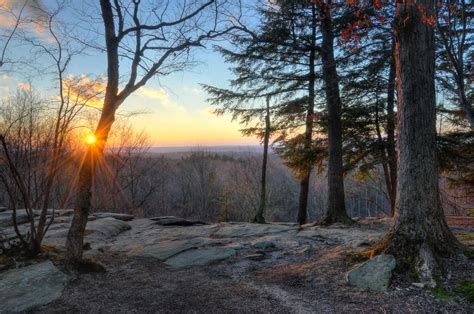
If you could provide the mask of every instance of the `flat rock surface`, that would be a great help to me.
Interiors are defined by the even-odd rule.
[[[468,313],[474,311],[474,307],[465,301],[449,302],[435,299],[430,292],[408,284],[392,283],[385,292],[374,291],[346,284],[345,274],[356,266],[350,257],[380,239],[389,226],[387,220],[360,220],[359,224],[349,227],[338,225],[327,227],[286,224],[218,223],[213,224],[180,226],[157,224],[159,220],[178,219],[174,216],[155,219],[136,218],[127,222],[110,217],[88,221],[85,241],[91,245],[84,255],[92,256],[107,268],[107,273],[80,274],[79,278],[69,283],[61,296],[50,304],[34,307],[34,312],[76,312],[87,313],[91,312],[118,313],[130,312],[257,313],[371,312],[453,312]],[[56,240],[61,250],[70,223],[67,217],[57,217],[65,218],[54,223],[46,240]],[[451,280],[454,285],[468,274],[473,277],[472,260],[451,261],[454,265]]]
[[[129,214],[116,213],[104,212],[97,212],[93,214],[96,218],[114,218],[120,220],[126,221],[130,221],[134,219],[134,216]]]
[[[9,271],[0,274],[0,312],[23,311],[36,306],[40,306],[51,302],[60,297],[65,286],[69,279],[69,277],[56,268],[49,260],[45,262]]]
[[[8,227],[13,225],[13,211],[9,210],[4,210],[6,211],[0,212],[0,227]],[[18,224],[22,224],[27,222],[28,220],[28,216],[25,210],[17,210],[16,213],[16,220]]]
[[[210,264],[216,261],[224,260],[235,255],[236,254],[236,250],[232,248],[219,247],[215,248],[201,248],[188,250],[185,252],[180,253],[166,260],[165,264],[177,268],[181,267],[196,266],[201,266]]]

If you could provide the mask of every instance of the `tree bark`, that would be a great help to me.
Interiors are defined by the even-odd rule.
[[[423,281],[433,284],[433,273],[436,269],[436,256],[453,254],[459,244],[446,223],[439,196],[437,159],[436,152],[436,108],[434,75],[435,47],[433,27],[423,21],[424,15],[432,12],[435,1],[423,0],[396,4],[396,43],[395,54],[398,96],[398,177],[395,222],[383,240],[376,245],[373,251],[393,254],[397,259],[397,264],[400,269],[418,270]],[[419,4],[427,8],[421,14]]]
[[[389,195],[391,210],[390,216],[394,218],[396,207],[395,205],[397,192],[396,188],[397,184],[397,161],[395,137],[395,123],[396,118],[394,113],[395,97],[395,82],[396,72],[394,56],[394,50],[395,46],[393,45],[391,56],[390,68],[389,73],[387,95],[387,121],[386,125],[387,139],[388,172],[389,185],[386,187]]]
[[[316,9],[314,3],[312,6],[312,14],[311,27],[312,25],[311,43],[309,59],[309,70],[308,93],[308,102],[306,110],[304,141],[304,149],[305,153],[311,151],[312,147],[312,143],[314,111],[315,91],[315,69],[316,47]],[[302,178],[300,181],[300,189],[298,211],[297,221],[301,226],[307,222],[307,210],[310,178],[312,167],[306,165],[311,165],[311,161],[307,161]],[[309,157],[311,154],[308,154],[308,159]]]
[[[79,169],[79,177],[76,198],[76,205],[70,228],[67,237],[66,247],[65,266],[71,269],[75,269],[80,264],[82,257],[84,233],[86,226],[91,203],[92,193],[91,194],[92,185],[95,174],[95,166],[98,160],[103,157],[103,153],[112,125],[115,120],[115,112],[125,98],[118,97],[119,71],[118,42],[115,32],[115,27],[114,16],[112,6],[109,0],[100,0],[102,17],[104,24],[107,55],[107,83],[102,111],[95,133],[97,140],[96,144],[89,146]]]
[[[91,205],[92,193],[92,186],[95,174],[97,161],[103,158],[103,152],[113,123],[115,119],[115,113],[120,103],[115,101],[111,101],[106,97],[100,118],[95,133],[97,140],[96,144],[89,146],[81,163],[79,171],[79,176],[76,197],[76,205],[74,209],[74,213],[70,228],[67,236],[65,262],[66,267],[73,269],[77,267],[80,263],[82,258],[84,234]]]
[[[267,162],[268,158],[268,150],[270,134],[271,130],[270,113],[270,97],[267,97],[266,102],[266,106],[265,125],[263,158],[262,162],[261,177],[261,184],[260,197],[259,208],[253,222],[260,223],[265,223],[265,219],[264,217],[266,206],[267,201],[266,184]]]
[[[331,224],[337,222],[348,223],[352,222],[346,211],[345,204],[343,168],[342,135],[342,124],[341,119],[342,105],[340,97],[339,82],[334,54],[334,38],[331,11],[332,0],[326,4],[322,2],[318,5],[320,14],[322,39],[321,50],[321,55],[323,70],[323,78],[325,86],[328,114],[328,207],[326,215],[322,222],[325,224]]]

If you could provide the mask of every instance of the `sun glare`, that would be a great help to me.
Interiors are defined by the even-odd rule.
[[[91,135],[88,135],[85,139],[86,144],[90,145],[94,145],[97,141],[97,139],[95,135],[93,134],[89,134]]]

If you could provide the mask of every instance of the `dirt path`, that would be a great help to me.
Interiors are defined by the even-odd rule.
[[[105,254],[99,259],[108,268],[107,273],[95,273],[83,274],[68,285],[61,298],[48,305],[33,311],[40,313],[62,313],[66,312],[89,313],[140,313],[149,312],[172,313],[258,313],[373,312],[394,313],[419,312],[474,313],[474,305],[458,300],[439,301],[428,292],[399,282],[393,283],[388,292],[376,292],[364,290],[349,286],[344,282],[344,274],[351,266],[347,258],[347,248],[333,247],[311,253],[307,255],[295,257],[290,261],[284,259],[271,265],[261,261],[244,260],[237,256],[230,259],[207,266],[173,269],[154,258],[140,257],[127,257],[115,254]],[[450,261],[453,265],[452,283],[472,272],[473,262],[464,260]]]

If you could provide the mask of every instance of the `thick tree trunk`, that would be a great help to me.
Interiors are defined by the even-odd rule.
[[[316,21],[316,9],[314,3],[312,6],[312,24],[311,47],[309,58],[309,70],[308,93],[308,102],[306,110],[304,141],[304,148],[305,152],[309,152],[312,148],[313,125],[314,113],[315,89],[315,69],[316,47],[316,30],[317,26]],[[307,223],[307,212],[308,200],[310,177],[312,169],[312,166],[307,166],[304,170],[304,174],[300,181],[300,190],[298,212],[297,220],[300,225]],[[311,165],[311,161],[307,161],[305,165]]]
[[[70,228],[67,236],[65,262],[66,268],[75,269],[81,262],[82,258],[84,234],[91,205],[92,193],[91,193],[95,172],[96,165],[98,160],[103,157],[103,152],[113,123],[115,119],[115,112],[120,103],[105,98],[104,104],[101,116],[95,134],[97,140],[96,144],[89,146],[79,169],[79,176],[76,197],[76,205],[74,209],[74,213]]]
[[[331,224],[337,222],[348,223],[352,222],[346,211],[345,204],[343,168],[342,137],[342,126],[341,117],[342,105],[340,97],[339,82],[334,54],[334,38],[331,11],[331,1],[327,4],[323,3],[319,5],[322,37],[321,54],[323,69],[323,78],[325,86],[328,114],[328,207],[326,216],[323,220],[323,224]]]
[[[267,162],[268,158],[268,150],[270,134],[271,130],[270,113],[270,99],[271,98],[267,97],[266,102],[265,128],[264,139],[264,145],[262,165],[261,174],[261,184],[260,197],[259,208],[253,222],[260,223],[265,223],[265,219],[264,217],[266,206],[267,201],[266,184]]]
[[[104,24],[105,37],[107,50],[107,84],[102,112],[95,133],[97,141],[93,146],[89,146],[84,160],[79,169],[79,178],[76,197],[76,205],[71,225],[67,237],[65,262],[66,268],[75,269],[80,264],[82,257],[84,233],[86,226],[91,203],[92,194],[91,193],[92,185],[95,174],[95,166],[98,160],[103,157],[103,152],[113,123],[115,119],[115,112],[121,104],[126,96],[118,97],[119,73],[119,66],[118,43],[115,30],[114,14],[110,0],[100,0],[101,11]]]
[[[447,225],[439,198],[437,157],[436,152],[436,111],[434,73],[435,47],[433,28],[424,22],[418,6],[422,1],[411,1],[405,4],[397,3],[396,19],[397,23],[395,52],[398,96],[398,157],[399,161],[395,223],[382,241],[376,245],[375,251],[396,255],[399,268],[408,268],[420,271],[420,276],[425,282],[434,285],[433,272],[436,268],[436,257],[440,255],[448,255],[458,249],[458,243]],[[430,14],[434,1],[425,0],[422,4],[428,9],[425,14]]]
[[[397,191],[396,189],[397,183],[397,161],[395,137],[395,122],[396,118],[394,113],[395,97],[395,81],[396,73],[394,55],[394,46],[392,50],[388,82],[387,97],[387,121],[386,125],[387,139],[388,172],[389,185],[387,187],[390,202],[391,210],[390,216],[393,217],[395,214],[396,205],[395,207]]]

